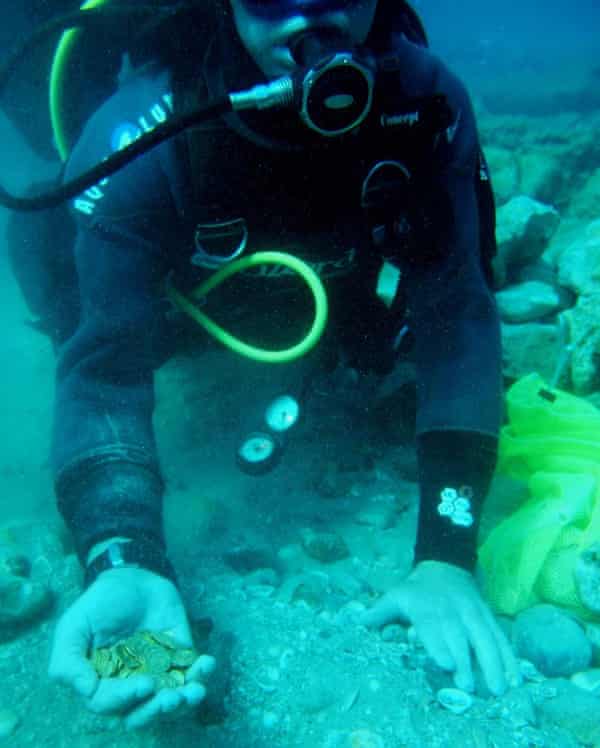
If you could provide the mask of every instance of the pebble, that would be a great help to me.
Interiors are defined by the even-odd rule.
[[[19,723],[19,719],[15,712],[9,709],[0,709],[0,738],[7,737],[13,734]]]
[[[521,657],[532,662],[541,673],[549,677],[567,677],[577,672],[588,668],[592,658],[592,647],[583,630],[574,620],[553,605],[540,604],[525,610],[516,617],[513,629],[513,642],[517,656]]]
[[[454,714],[459,715],[467,711],[473,705],[473,699],[470,694],[460,689],[452,688],[442,688],[437,691],[436,697],[441,706]]]

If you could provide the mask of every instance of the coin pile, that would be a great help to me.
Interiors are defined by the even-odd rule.
[[[193,649],[182,648],[166,633],[141,631],[111,646],[94,649],[91,656],[91,661],[98,675],[104,678],[116,677],[123,678],[144,674],[152,676],[155,681],[156,689],[176,687],[185,684],[185,670],[197,659],[198,655]]]

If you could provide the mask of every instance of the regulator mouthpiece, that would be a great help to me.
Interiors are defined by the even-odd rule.
[[[291,52],[301,71],[294,80],[300,116],[308,127],[326,137],[333,137],[345,134],[361,124],[371,110],[375,75],[375,63],[370,57],[354,49],[345,36],[334,30],[326,29],[314,29],[299,36],[291,46]]]

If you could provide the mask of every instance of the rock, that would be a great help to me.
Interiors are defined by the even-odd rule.
[[[518,164],[521,177],[520,182],[520,190],[522,194],[543,202],[550,202],[556,206],[568,193],[564,188],[568,186],[565,173],[560,160],[549,148],[529,148],[518,157]]]
[[[575,564],[574,573],[575,584],[578,596],[581,603],[586,609],[593,613],[600,614],[600,542],[596,542],[584,550],[580,553]]]
[[[541,258],[518,269],[515,274],[515,283],[524,283],[530,281],[538,281],[556,287],[557,281],[557,275],[556,270],[551,261],[546,259],[546,253]],[[555,289],[558,291],[563,289]]]
[[[328,499],[333,499],[345,496],[350,492],[352,485],[352,477],[351,473],[343,471],[338,463],[333,460],[321,461],[315,470],[315,476],[312,482],[312,486],[321,498]]]
[[[557,312],[563,307],[561,297],[557,290],[548,284],[537,281],[530,281],[512,286],[496,293],[496,298],[501,318],[504,322],[515,323],[532,321]]]
[[[381,629],[381,638],[384,642],[405,644],[407,641],[407,629],[399,624],[393,622],[392,624],[388,624]]]
[[[569,212],[573,215],[583,219],[593,219],[598,217],[598,212],[600,204],[600,168],[597,168],[588,178],[581,189],[573,196]]]
[[[570,681],[579,688],[596,695],[600,695],[600,669],[592,669],[579,672],[571,676]]]
[[[500,276],[510,274],[511,270],[536,260],[541,256],[558,225],[560,219],[556,210],[551,206],[541,203],[526,196],[522,195],[514,198],[497,210],[497,224],[496,235],[498,243],[498,256],[495,263],[499,265]]]
[[[281,569],[284,576],[294,575],[302,572],[306,566],[306,557],[299,543],[284,545],[277,552],[277,556],[278,564]]]
[[[396,518],[394,510],[389,507],[381,506],[374,508],[365,510],[358,513],[354,516],[354,520],[357,524],[367,526],[377,530],[385,530],[394,526]]]
[[[473,705],[473,699],[470,694],[460,689],[454,688],[442,688],[437,691],[436,699],[444,708],[453,713],[459,715],[467,711]]]
[[[491,180],[497,205],[504,204],[519,191],[519,166],[513,152],[503,148],[491,147],[485,148],[485,156],[490,170]]]
[[[562,314],[567,324],[569,332],[569,345],[571,350],[570,371],[571,384],[575,394],[586,395],[600,389],[600,372],[598,366],[598,360],[600,356],[600,289],[597,293],[580,295],[575,306]]]
[[[267,586],[275,588],[275,587],[279,586],[280,580],[276,571],[271,568],[261,568],[249,573],[244,579],[244,585],[247,589],[252,586]]]
[[[48,610],[52,602],[52,596],[50,590],[43,584],[6,573],[0,573],[0,627],[10,632],[15,628],[25,625],[36,619]]]
[[[554,606],[543,604],[532,607],[522,612],[516,617],[513,629],[513,642],[517,656],[531,661],[540,672],[549,677],[569,676],[576,672],[587,669],[591,662],[592,654],[591,645],[581,627],[571,618]]]
[[[562,335],[558,326],[554,324],[545,324],[529,322],[520,324],[502,324],[503,372],[505,376],[516,379],[535,370],[547,381],[552,381],[564,348]]]
[[[277,567],[277,560],[275,556],[269,549],[261,548],[255,548],[247,546],[242,547],[240,546],[227,551],[223,555],[223,559],[228,566],[240,574],[244,574],[261,569]]]
[[[600,740],[600,722],[598,718],[600,707],[600,699],[565,680],[560,679],[552,683],[556,693],[551,697],[540,701],[537,705],[538,717],[542,726],[557,726],[569,732],[579,741],[585,745],[597,745]]]
[[[350,553],[348,548],[342,537],[332,532],[316,532],[307,527],[301,534],[301,543],[304,550],[309,556],[323,563],[331,563],[349,557]]]
[[[585,632],[587,637],[592,647],[593,659],[593,664],[600,664],[600,623],[589,623],[586,625]]]
[[[600,219],[588,224],[583,232],[579,232],[576,238],[563,249],[557,259],[559,283],[577,294],[589,294],[600,293]]]

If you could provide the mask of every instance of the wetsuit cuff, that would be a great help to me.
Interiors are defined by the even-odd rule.
[[[482,505],[489,488],[496,464],[497,452],[497,438],[477,432],[461,431],[426,432],[418,437],[417,446],[420,492],[420,503],[414,563],[426,560],[435,560],[453,564],[470,571],[474,569],[477,558],[477,539]]]
[[[55,488],[59,510],[72,534],[77,555],[83,567],[93,545],[109,538],[119,536],[127,538],[166,552],[162,523],[162,506],[163,484],[161,477],[152,465],[143,463],[135,459],[127,459],[123,454],[115,455],[100,453],[78,461],[61,472],[56,479]]]

